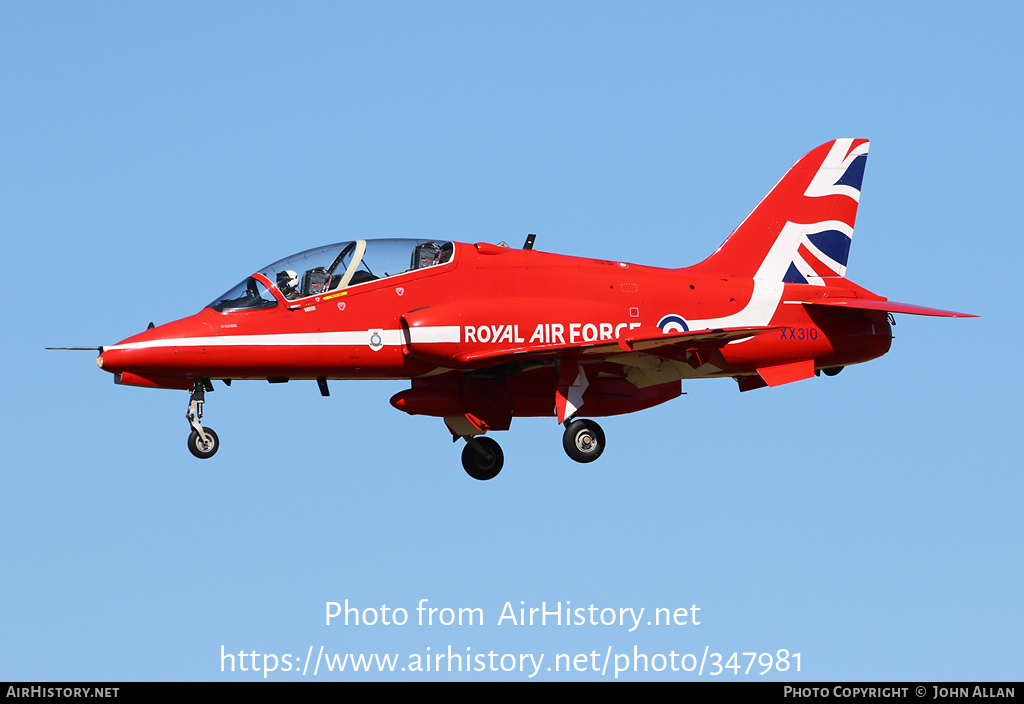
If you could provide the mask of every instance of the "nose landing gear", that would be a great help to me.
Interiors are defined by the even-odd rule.
[[[194,456],[200,459],[206,459],[212,457],[219,448],[219,439],[215,432],[209,428],[204,429],[200,422],[203,415],[202,410],[206,390],[212,390],[212,385],[208,380],[197,379],[194,384],[194,389],[190,397],[190,402],[186,417],[192,429],[187,442],[189,450]]]

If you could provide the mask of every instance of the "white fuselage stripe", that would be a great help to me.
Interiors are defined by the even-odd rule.
[[[252,334],[172,338],[126,343],[106,347],[107,350],[121,350],[178,347],[224,347],[247,346],[362,346],[371,344],[371,339],[375,334],[380,336],[380,345],[402,345],[403,335],[401,330],[367,329],[369,330],[308,333],[284,333]],[[456,326],[440,326],[409,329],[412,343],[446,342],[460,343],[460,328]]]
[[[415,327],[409,328],[410,341],[412,344],[419,343],[457,343],[461,342],[461,328],[458,326],[429,326],[425,327]]]

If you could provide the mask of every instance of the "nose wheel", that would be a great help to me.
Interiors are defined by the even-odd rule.
[[[576,462],[587,463],[594,461],[603,453],[605,446],[605,435],[600,426],[595,421],[584,419],[578,419],[568,424],[563,435],[563,447],[568,456]]]
[[[205,459],[212,457],[216,452],[219,446],[219,439],[216,433],[208,427],[203,429],[203,435],[193,429],[188,438],[188,449],[196,458]]]
[[[208,388],[212,391],[212,386],[208,380],[198,379],[194,382],[194,389],[190,397],[190,402],[186,417],[192,430],[187,441],[189,452],[199,459],[208,459],[216,453],[219,447],[219,439],[216,433],[210,428],[203,428],[201,421],[205,392]]]

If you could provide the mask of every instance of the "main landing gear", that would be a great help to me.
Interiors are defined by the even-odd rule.
[[[595,421],[584,419],[568,420],[564,423],[566,429],[563,435],[563,447],[568,456],[577,462],[588,463],[598,459],[605,449],[605,436],[601,427]]]
[[[594,461],[603,453],[605,446],[605,436],[603,430],[595,421],[584,419],[571,419],[564,422],[563,447],[567,455],[576,462],[587,463]],[[462,453],[462,463],[465,470],[472,478],[483,481],[492,479],[498,475],[502,468],[504,460],[503,453],[498,443],[487,436],[462,436],[466,443]]]
[[[187,441],[189,450],[196,458],[205,459],[212,457],[219,448],[219,438],[211,428],[205,428],[201,425],[202,409],[206,390],[212,390],[212,384],[207,380],[196,379],[186,417],[192,429]]]
[[[473,436],[465,436],[466,443],[462,455],[462,463],[465,470],[472,478],[479,480],[488,480],[494,478],[502,468],[504,459],[502,450],[497,442],[490,438]]]

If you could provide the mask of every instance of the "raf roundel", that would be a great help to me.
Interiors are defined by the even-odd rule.
[[[664,334],[672,334],[688,332],[689,328],[684,318],[677,314],[670,314],[661,318],[657,324]]]

